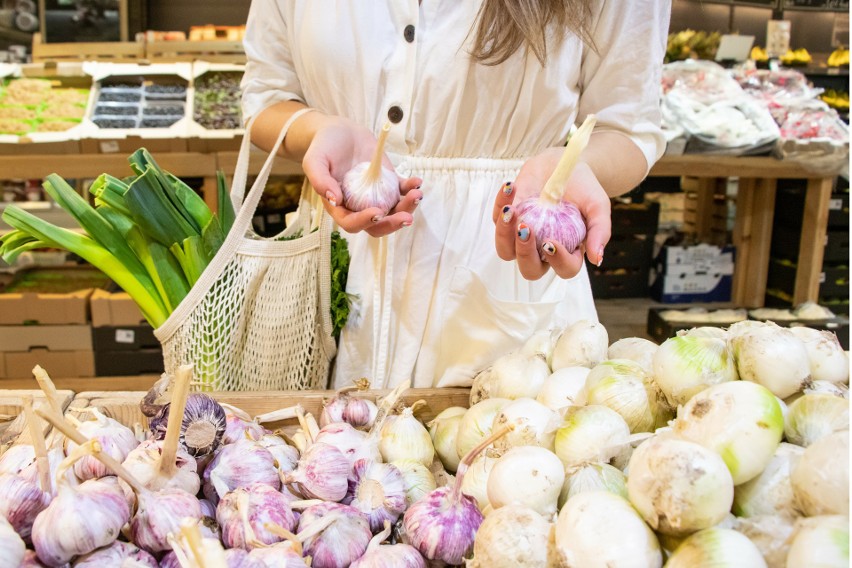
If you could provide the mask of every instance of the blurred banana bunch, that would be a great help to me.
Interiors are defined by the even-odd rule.
[[[750,58],[756,62],[764,62],[768,61],[768,55],[766,50],[759,46],[754,46],[750,53]]]
[[[720,42],[721,36],[719,32],[708,33],[703,31],[697,31],[688,29],[675,33],[669,33],[665,61],[666,62],[678,61],[688,59],[708,59],[712,60],[714,58]]]
[[[848,112],[849,108],[849,92],[836,91],[831,88],[820,95],[820,99],[836,110]]]
[[[827,63],[829,67],[834,67],[849,66],[849,49],[843,48],[838,48],[830,54],[828,58]]]
[[[780,58],[782,64],[790,66],[802,66],[807,65],[812,61],[812,57],[806,49],[802,48],[801,49],[789,50]]]

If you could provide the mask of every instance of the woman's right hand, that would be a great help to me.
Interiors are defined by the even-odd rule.
[[[370,208],[356,213],[343,207],[342,181],[348,171],[361,162],[370,161],[376,149],[377,139],[368,129],[342,117],[312,116],[314,123],[313,135],[302,160],[302,167],[310,183],[323,200],[325,209],[342,229],[350,233],[365,231],[373,237],[380,237],[412,224],[414,212],[423,194],[419,189],[422,182],[419,178],[399,178],[401,200],[386,216],[380,208]],[[385,155],[383,166],[393,170],[390,160]]]

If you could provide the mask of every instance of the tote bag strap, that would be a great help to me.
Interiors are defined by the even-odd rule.
[[[251,225],[254,214],[263,192],[278,151],[291,125],[300,117],[314,109],[306,108],[296,112],[285,122],[272,149],[242,205],[237,212],[234,222],[221,247],[187,295],[167,319],[165,323],[155,331],[157,338],[162,342],[167,340],[178,328],[204,298],[223,272],[237,251]],[[247,174],[248,158],[246,154],[244,170]],[[239,163],[235,175],[235,185],[240,168]],[[242,185],[245,186],[245,175],[242,179]],[[247,128],[245,138],[249,137]]]

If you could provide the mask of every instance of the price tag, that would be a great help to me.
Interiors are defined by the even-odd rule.
[[[100,149],[102,153],[117,153],[120,151],[120,147],[117,141],[101,141],[100,144]]]
[[[843,200],[841,199],[831,199],[829,205],[829,209],[832,210],[837,211],[842,210]]]
[[[821,284],[825,283],[826,279],[826,275],[825,272],[821,272],[819,276],[819,284]]]
[[[115,333],[115,342],[121,344],[133,344],[135,341],[135,331],[131,329],[117,329]]]

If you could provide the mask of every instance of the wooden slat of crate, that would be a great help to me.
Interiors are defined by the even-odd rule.
[[[333,391],[273,391],[269,392],[221,392],[211,393],[218,401],[230,404],[254,416],[298,404],[318,418],[322,409],[323,400],[333,395]],[[78,407],[84,400],[89,407],[96,406],[105,414],[130,427],[139,422],[147,427],[147,420],[139,408],[139,404],[145,392],[87,392],[78,394],[71,406]],[[409,389],[402,398],[408,406],[421,399],[426,402],[426,406],[418,410],[417,416],[425,422],[433,418],[444,409],[453,406],[469,407],[469,389],[459,388],[447,388],[443,389]],[[352,394],[375,401],[390,392],[386,390],[371,390]],[[274,429],[296,425],[296,420],[283,422],[265,424],[266,428]]]
[[[152,62],[173,62],[202,60],[217,63],[246,63],[246,57],[242,41],[212,40],[214,41],[149,41],[146,45],[146,58]]]
[[[41,390],[0,390],[0,414],[18,417],[14,421],[5,423],[0,431],[0,454],[11,445],[22,443],[30,443],[30,439],[23,414],[23,398],[28,395],[33,397],[35,409],[46,406],[46,398]],[[67,408],[74,396],[74,392],[67,390],[57,391],[61,398],[59,402],[62,409]],[[44,423],[44,433],[48,435],[50,427]]]
[[[103,60],[113,62],[138,62],[145,59],[145,45],[140,41],[129,42],[53,43],[42,43],[40,34],[36,33],[33,37],[32,57],[34,62],[59,61],[80,61]]]

